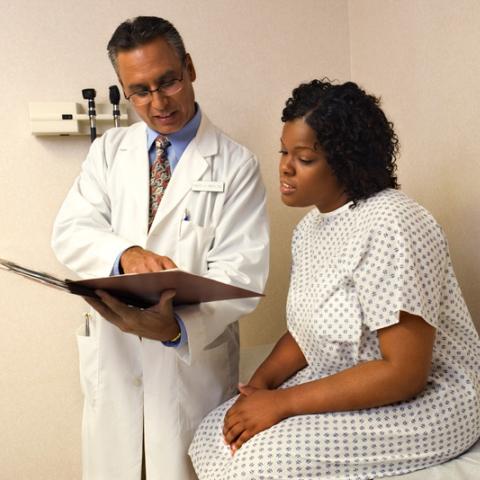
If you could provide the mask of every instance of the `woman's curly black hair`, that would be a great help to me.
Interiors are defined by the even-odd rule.
[[[386,188],[399,188],[396,175],[396,159],[399,149],[399,143],[391,122],[389,122],[381,108],[379,99],[368,94],[352,81],[335,86],[328,78],[303,84],[293,90],[292,97],[288,99],[282,114],[282,121],[287,122],[302,118],[314,131],[320,146],[325,154],[329,165],[340,184],[344,187],[349,199],[356,204],[358,200],[367,198]]]

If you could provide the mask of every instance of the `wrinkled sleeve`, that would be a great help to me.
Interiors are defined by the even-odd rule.
[[[111,225],[111,204],[107,187],[108,166],[105,143],[108,133],[94,141],[85,160],[82,165],[80,174],[75,180],[66,197],[54,222],[51,245],[59,261],[82,277],[109,276],[117,258],[121,252],[132,246],[131,242],[115,233]]]
[[[383,222],[371,229],[367,239],[359,262],[353,274],[353,279],[363,314],[363,323],[372,331],[398,323],[401,310],[421,317],[432,326],[437,327],[442,287],[445,272],[448,252],[445,238],[441,229],[431,216],[422,210],[413,214],[405,215],[392,213],[390,217],[384,217]]]

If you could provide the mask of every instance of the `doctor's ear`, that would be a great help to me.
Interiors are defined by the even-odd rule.
[[[185,57],[185,65],[191,82],[194,82],[196,78],[196,72],[190,54],[187,53]]]

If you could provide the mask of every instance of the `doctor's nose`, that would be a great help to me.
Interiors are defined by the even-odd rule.
[[[168,103],[168,97],[161,93],[157,90],[150,95],[152,95],[151,106],[156,109],[159,110],[164,110],[166,107]]]

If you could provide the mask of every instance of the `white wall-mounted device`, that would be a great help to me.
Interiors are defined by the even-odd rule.
[[[31,133],[35,135],[58,135],[62,136],[77,135],[90,135],[89,117],[86,107],[81,104],[73,102],[31,102],[29,105],[29,113]],[[113,106],[108,103],[96,103],[96,110],[97,134],[100,135],[110,128],[114,127],[113,110]],[[128,126],[128,118],[127,109],[125,104],[120,104],[120,126]]]

